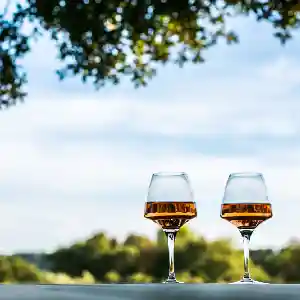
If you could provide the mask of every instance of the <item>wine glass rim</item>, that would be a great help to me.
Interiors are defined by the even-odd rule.
[[[231,177],[263,177],[263,174],[259,172],[234,172],[236,173],[232,173],[228,176]]]
[[[153,173],[153,176],[186,176],[188,175],[184,172],[173,172],[161,171],[163,172],[159,172]]]

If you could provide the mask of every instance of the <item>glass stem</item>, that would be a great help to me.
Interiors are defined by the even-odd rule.
[[[249,246],[250,240],[252,233],[252,231],[248,231],[249,230],[245,231],[241,231],[241,234],[243,239],[244,257],[244,273],[243,280],[250,280],[249,263]]]
[[[176,282],[175,270],[174,261],[174,252],[175,242],[177,231],[173,231],[165,231],[165,233],[167,237],[168,242],[169,260],[169,273],[167,281],[172,282]]]

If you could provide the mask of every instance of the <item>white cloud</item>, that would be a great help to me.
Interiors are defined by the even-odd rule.
[[[0,222],[2,247],[9,249],[53,248],[59,244],[65,244],[77,238],[83,238],[91,232],[103,228],[110,232],[119,236],[125,235],[129,231],[145,232],[152,235],[157,226],[143,219],[143,205],[151,173],[158,171],[186,171],[190,176],[199,210],[198,219],[191,224],[194,228],[210,238],[214,238],[220,235],[232,235],[238,241],[238,235],[230,225],[219,219],[219,211],[225,183],[230,172],[241,171],[260,171],[265,174],[275,212],[274,220],[267,223],[257,230],[253,245],[265,245],[285,242],[287,237],[297,234],[297,209],[299,194],[297,187],[299,175],[300,159],[294,161],[294,168],[266,166],[263,161],[254,157],[244,158],[221,158],[196,154],[174,153],[157,157],[150,155],[144,155],[143,149],[135,149],[135,152],[101,151],[97,148],[79,152],[88,148],[77,145],[80,149],[61,153],[61,156],[44,157],[35,153],[26,158],[29,164],[20,164],[20,157],[9,157],[1,161],[1,165],[14,164],[14,171],[3,169],[1,180],[2,184],[14,183],[14,189],[7,194],[4,192],[0,203],[2,215]],[[285,227],[280,226],[284,221]]]
[[[96,96],[84,97],[80,95],[76,96],[70,95],[68,101],[64,100],[64,95],[55,95],[42,99],[28,99],[27,103],[4,113],[0,122],[0,134],[8,139],[13,139],[14,133],[19,134],[22,139],[28,135],[37,134],[63,133],[75,135],[106,132],[116,132],[148,134],[156,134],[170,136],[181,136],[244,135],[252,136],[267,135],[271,137],[287,137],[297,135],[300,130],[300,122],[296,112],[300,109],[300,103],[297,99],[297,94],[287,93],[285,97],[281,99],[272,93],[268,96],[264,95],[264,88],[261,92],[261,98],[256,95],[260,93],[261,86],[254,86],[248,87],[249,91],[241,86],[232,93],[232,89],[230,85],[225,84],[220,86],[218,90],[204,91],[200,100],[194,95],[185,100],[180,94],[170,99],[151,100],[145,101],[137,97],[112,93],[108,99],[100,99]],[[237,84],[231,82],[231,86]]]
[[[233,228],[219,219],[219,208],[226,179],[230,172],[249,170],[265,172],[271,195],[274,204],[276,220],[272,226],[267,224],[257,231],[256,238],[258,244],[274,244],[274,240],[264,241],[266,235],[270,238],[275,237],[279,229],[283,231],[276,243],[284,242],[287,236],[297,234],[295,223],[296,212],[295,205],[299,196],[297,188],[299,175],[300,157],[294,154],[293,167],[268,164],[263,152],[260,156],[238,157],[237,158],[206,156],[195,150],[193,154],[175,149],[160,153],[158,144],[156,153],[147,151],[150,146],[146,141],[144,147],[131,147],[124,145],[119,149],[113,143],[100,145],[98,140],[83,143],[79,140],[73,144],[63,141],[53,144],[49,149],[41,146],[43,141],[36,138],[36,132],[42,132],[46,129],[58,130],[70,124],[76,126],[74,115],[68,116],[61,112],[57,114],[52,111],[53,119],[44,119],[31,117],[40,114],[39,105],[32,104],[5,112],[3,116],[11,116],[0,124],[2,144],[0,151],[0,163],[1,167],[0,180],[3,187],[14,187],[8,192],[5,188],[0,203],[3,216],[0,220],[0,226],[4,227],[1,237],[2,244],[5,249],[53,248],[58,244],[66,244],[75,238],[84,237],[92,231],[105,228],[109,231],[120,236],[130,231],[153,233],[157,226],[142,219],[143,203],[151,173],[161,170],[171,171],[180,170],[186,171],[190,176],[199,208],[199,217],[191,225],[207,236],[213,238],[219,235],[228,234],[238,237]],[[92,115],[88,112],[81,117],[87,119],[88,129],[92,130],[98,121],[97,114],[93,120],[87,118]],[[286,225],[291,224],[290,228],[278,228],[278,223],[284,221]],[[291,204],[282,209],[281,201],[288,199]],[[52,108],[49,106],[42,109],[50,113]],[[98,109],[99,115],[110,111]],[[86,124],[79,120],[78,129]],[[18,129],[12,125],[23,123]],[[66,106],[62,106],[67,111],[73,111]],[[54,118],[58,127],[51,123]],[[129,210],[131,217],[127,218]],[[45,106],[50,102],[43,102]],[[285,219],[288,213],[289,220]]]

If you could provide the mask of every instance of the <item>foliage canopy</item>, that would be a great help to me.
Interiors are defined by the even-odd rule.
[[[276,0],[227,0],[223,1],[209,0],[109,0],[74,0],[70,1],[58,0],[26,0],[18,3],[11,14],[11,1],[7,0],[7,5],[0,15],[0,106],[13,104],[27,96],[24,87],[27,80],[26,73],[21,66],[21,59],[30,51],[33,46],[32,40],[48,32],[57,46],[59,59],[64,63],[64,67],[57,71],[59,78],[63,79],[69,76],[79,76],[83,82],[92,81],[96,88],[101,88],[107,81],[117,85],[123,75],[128,75],[136,87],[145,86],[155,73],[156,65],[173,62],[181,66],[188,62],[200,63],[204,61],[203,52],[218,43],[220,39],[224,39],[229,44],[238,42],[237,32],[227,30],[226,25],[229,19],[242,15],[255,17],[257,21],[268,21],[274,28],[274,35],[284,44],[291,36],[291,31],[299,26],[299,1],[291,0],[282,1]]]

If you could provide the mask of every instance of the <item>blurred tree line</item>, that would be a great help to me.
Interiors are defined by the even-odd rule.
[[[160,282],[166,277],[168,266],[168,254],[166,240],[163,231],[158,231],[156,241],[151,240],[145,236],[131,234],[122,242],[108,236],[101,232],[84,241],[76,243],[67,248],[61,248],[50,254],[22,254],[0,257],[0,281],[5,283],[18,282],[62,283],[91,283],[100,282],[109,283],[128,282],[132,283],[151,282]],[[176,242],[175,264],[178,279],[187,282],[231,282],[240,279],[243,269],[243,256],[242,251],[234,248],[230,240],[224,239],[208,241],[192,232],[186,225],[180,232]],[[276,252],[270,249],[252,251],[251,273],[256,280],[277,283],[300,283],[300,242],[292,241],[289,245]]]

